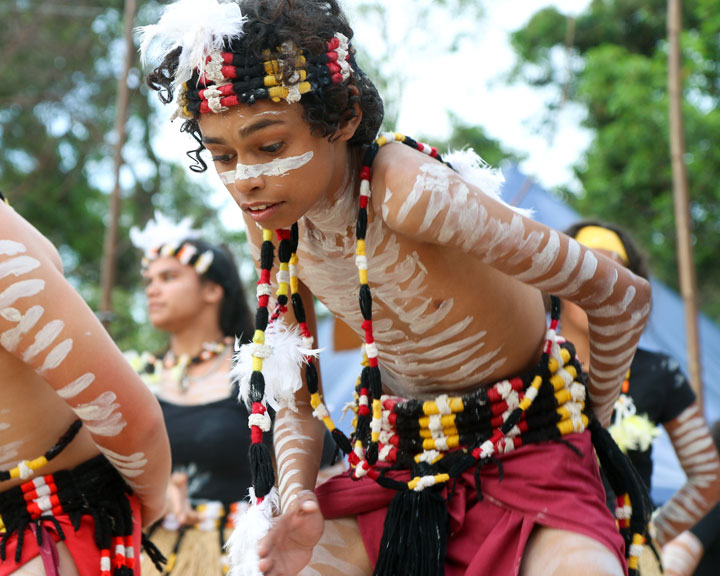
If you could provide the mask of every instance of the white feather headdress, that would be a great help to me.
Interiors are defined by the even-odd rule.
[[[449,151],[442,159],[451,164],[460,176],[469,183],[479,188],[486,194],[525,217],[531,218],[533,214],[533,209],[522,209],[511,205],[503,200],[501,196],[502,187],[505,182],[505,178],[500,169],[493,168],[471,148]]]
[[[195,69],[203,76],[208,55],[221,49],[225,41],[242,36],[245,17],[236,3],[213,0],[179,0],[166,8],[158,24],[141,27],[137,29],[141,43],[140,49],[143,63],[148,59],[151,46],[164,54],[178,47],[182,48],[175,77],[175,85],[180,85],[190,79]]]
[[[176,223],[162,214],[160,211],[155,211],[154,218],[148,221],[144,229],[142,230],[135,226],[131,228],[129,235],[132,243],[135,247],[141,250],[146,257],[150,256],[153,250],[163,245],[170,243],[178,243],[185,239],[192,238],[196,238],[201,235],[199,231],[192,228],[192,221],[191,217],[187,217]]]

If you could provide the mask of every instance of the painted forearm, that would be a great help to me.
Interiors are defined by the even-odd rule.
[[[668,430],[679,461],[687,477],[686,484],[659,510],[654,519],[657,540],[662,545],[683,531],[692,527],[715,505],[720,495],[720,463],[715,446],[698,404],[694,403],[677,418]]]
[[[322,451],[323,433],[322,424],[312,416],[312,410],[309,404],[297,402],[297,412],[287,409],[280,410],[276,417],[273,434],[276,459],[278,488],[280,495],[281,509],[286,511],[300,492],[314,489]]]

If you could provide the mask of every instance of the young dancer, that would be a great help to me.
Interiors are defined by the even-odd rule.
[[[391,574],[541,574],[548,573],[625,574],[624,543],[605,504],[591,438],[605,464],[616,472],[613,487],[630,494],[637,513],[631,519],[630,568],[633,572],[644,529],[643,498],[629,467],[604,430],[649,311],[649,284],[619,264],[510,209],[495,195],[501,180],[493,170],[472,170],[480,162],[466,152],[446,158],[462,175],[441,161],[437,151],[400,135],[384,134],[373,144],[382,120],[382,103],[372,83],[356,65],[348,22],[335,0],[253,0],[222,4],[182,0],[169,7],[158,24],[144,29],[143,49],[160,44],[166,57],[147,79],[165,102],[176,101],[183,129],[197,140],[194,170],[205,170],[204,149],[243,213],[260,273],[256,327],[248,371],[239,369],[252,410],[253,444],[250,456],[259,510],[271,511],[274,477],[260,443],[266,402],[282,401],[274,429],[281,510],[258,547],[259,563],[248,552],[249,573],[298,574],[309,562],[312,573]],[[340,448],[348,455],[352,470],[325,483],[313,494],[322,434],[312,413],[333,428],[321,401],[313,349],[313,294],[364,339],[365,365],[357,390],[355,433],[350,440],[334,429]],[[557,305],[548,330],[541,290],[580,304],[590,317],[589,399],[572,346],[556,336]],[[275,379],[276,357],[299,352],[278,340],[289,335],[280,320],[287,308],[288,324],[298,321],[305,387],[289,371]],[[271,288],[271,270],[277,249],[277,291]],[[290,428],[294,433],[279,443],[277,436]],[[461,72],[453,89],[463,92]]]
[[[140,551],[141,527],[155,521],[165,509],[165,489],[170,473],[170,453],[159,404],[120,353],[99,321],[63,276],[59,255],[50,242],[5,203],[0,202],[0,459],[0,575],[14,574],[133,575]]]

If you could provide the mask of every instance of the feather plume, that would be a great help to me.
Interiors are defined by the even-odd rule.
[[[281,318],[267,326],[264,349],[268,352],[264,358],[262,371],[265,384],[265,395],[267,403],[276,411],[285,406],[295,410],[294,395],[302,386],[301,372],[300,368],[305,361],[305,356],[317,356],[321,350],[307,348],[303,343],[299,328],[295,326],[289,327],[285,325]],[[239,383],[239,397],[250,407],[249,399],[250,378],[253,371],[252,360],[253,354],[258,351],[255,344],[249,343],[236,348],[231,378]]]
[[[279,512],[279,497],[277,489],[273,488],[260,504],[258,504],[253,489],[249,488],[251,505],[243,517],[234,519],[235,527],[225,546],[230,562],[230,569],[229,576],[263,576],[257,567],[259,559],[257,548],[259,542],[271,528],[273,516]]]
[[[164,54],[178,47],[182,48],[175,77],[175,85],[180,85],[190,79],[194,70],[198,69],[200,76],[204,74],[206,59],[211,52],[221,50],[225,41],[241,37],[246,19],[237,4],[232,2],[224,3],[217,0],[180,0],[168,6],[157,24],[137,28],[141,44],[140,49],[144,64],[148,58],[151,46]]]
[[[510,205],[501,198],[501,191],[505,178],[500,169],[493,168],[471,148],[449,151],[442,159],[451,164],[460,176],[470,184],[477,187],[487,195],[522,215],[529,218],[533,215],[533,209],[523,209]]]
[[[142,231],[134,225],[130,231],[130,238],[133,245],[148,256],[151,250],[169,242],[179,242],[185,239],[200,237],[200,232],[192,228],[192,220],[189,216],[177,223],[165,216],[159,211],[155,211],[154,216],[154,220],[149,220]]]

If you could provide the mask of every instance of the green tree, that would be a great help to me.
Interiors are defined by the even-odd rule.
[[[0,0],[0,78],[0,186],[15,208],[58,246],[67,275],[93,308],[99,300],[99,278],[103,236],[108,214],[108,194],[113,185],[112,149],[115,142],[114,126],[117,77],[122,66],[122,0],[96,0],[92,5],[80,6],[63,0]],[[220,229],[215,210],[210,208],[206,194],[198,193],[198,184],[187,177],[186,167],[159,158],[152,144],[162,118],[154,94],[149,95],[143,84],[143,73],[136,58],[128,82],[131,91],[123,169],[121,175],[123,203],[118,247],[117,284],[113,294],[115,314],[110,330],[121,347],[152,347],[154,335],[144,325],[138,252],[129,243],[128,229],[135,224],[144,225],[156,207],[175,217],[190,215],[212,236],[217,236]],[[146,23],[157,18],[160,3],[144,2],[135,23]]]
[[[551,7],[537,12],[524,27],[513,34],[512,41],[519,61],[513,75],[542,88],[553,87],[557,96],[549,108],[550,115],[566,98],[580,103],[587,109],[585,124],[594,131],[594,139],[575,171],[583,187],[582,194],[568,197],[582,215],[599,217],[628,227],[650,254],[654,273],[670,286],[678,287],[670,157],[667,83],[666,0],[594,0],[583,13],[573,18]],[[700,303],[705,312],[720,320],[720,272],[715,256],[720,248],[720,190],[716,184],[720,175],[720,153],[712,143],[720,127],[720,44],[720,6],[716,0],[685,0],[683,11],[684,112],[687,153],[686,159],[692,204],[691,209]]]

